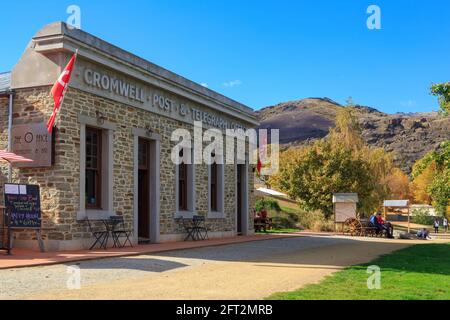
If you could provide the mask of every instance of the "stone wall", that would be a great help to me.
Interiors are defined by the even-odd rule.
[[[8,139],[7,135],[8,131],[8,115],[9,99],[5,97],[0,97],[0,150],[6,150],[8,145]],[[7,171],[8,169],[6,164],[0,162],[0,195],[4,194],[3,193],[3,186],[7,181]],[[0,205],[3,205],[4,201],[3,196],[0,196]]]
[[[182,229],[174,219],[175,209],[175,166],[171,161],[170,156],[173,145],[170,141],[172,131],[179,128],[192,129],[190,125],[153,114],[144,110],[134,108],[74,89],[69,89],[57,122],[55,153],[55,165],[50,168],[13,170],[14,183],[40,184],[41,188],[43,219],[43,238],[50,240],[79,240],[91,237],[85,225],[77,221],[77,213],[79,209],[79,179],[80,125],[78,121],[79,114],[95,118],[98,110],[106,116],[108,122],[116,124],[117,128],[114,132],[114,196],[113,201],[115,213],[124,216],[129,227],[133,228],[133,199],[134,195],[133,172],[133,141],[132,128],[145,128],[150,127],[153,132],[161,136],[161,155],[160,172],[161,176],[160,199],[160,230],[162,235],[181,233]],[[14,124],[46,122],[51,113],[54,103],[49,95],[50,86],[30,89],[17,90],[14,102]],[[235,166],[225,165],[225,219],[208,219],[209,229],[213,232],[234,232],[235,224]],[[206,215],[208,206],[208,178],[206,165],[196,165],[196,205],[197,213]],[[253,170],[250,166],[249,176],[250,190],[249,198],[250,208],[254,206],[253,177]],[[29,232],[18,232],[14,234],[18,240],[32,240],[35,234]],[[0,135],[3,140],[5,136],[4,119],[1,113],[1,123]],[[251,230],[253,218],[249,217]],[[5,108],[0,108],[0,112],[4,112]],[[0,99],[0,106],[4,101]]]

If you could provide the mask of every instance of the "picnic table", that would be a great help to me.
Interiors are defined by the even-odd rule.
[[[254,226],[255,232],[259,232],[263,230],[265,232],[268,230],[272,229],[273,225],[272,219],[269,217],[267,211],[263,210],[260,214],[255,214],[254,222]]]

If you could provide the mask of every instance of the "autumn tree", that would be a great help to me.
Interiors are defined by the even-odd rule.
[[[359,211],[368,214],[379,207],[389,190],[385,183],[392,169],[392,158],[384,150],[369,148],[361,137],[361,131],[357,120],[350,109],[344,108],[338,112],[336,119],[336,125],[325,139],[317,141],[311,145],[301,148],[287,151],[280,156],[280,171],[278,175],[271,177],[272,184],[288,194],[292,198],[297,200],[303,209],[312,211],[321,210],[328,218],[332,213],[332,194],[342,192],[353,192],[358,193],[360,201],[358,205]]]
[[[389,189],[390,199],[405,200],[410,200],[413,198],[411,194],[410,181],[409,177],[399,168],[394,168],[391,173],[387,178],[386,182]]]
[[[430,194],[429,187],[433,182],[435,178],[436,174],[436,165],[434,161],[428,164],[425,168],[420,170],[420,174],[415,164],[413,171],[414,180],[411,184],[411,189],[415,202],[421,204],[425,204],[432,205],[432,199]]]

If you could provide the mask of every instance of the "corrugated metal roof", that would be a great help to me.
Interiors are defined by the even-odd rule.
[[[385,200],[384,203],[384,207],[408,207],[409,205],[409,200]]]
[[[333,194],[333,203],[358,203],[359,201],[358,194],[356,193],[335,193],[337,194]]]
[[[9,91],[11,84],[11,73],[9,72],[5,72],[7,73],[0,73],[0,92],[4,92]]]

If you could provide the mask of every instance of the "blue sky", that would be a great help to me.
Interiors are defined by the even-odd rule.
[[[450,81],[450,2],[446,0],[341,0],[290,1],[278,0],[187,0],[119,1],[8,1],[2,2],[2,16],[0,26],[3,36],[0,53],[0,71],[10,71],[20,57],[27,43],[34,33],[47,23],[67,20],[66,8],[73,3],[81,7],[82,29],[164,67],[256,109],[286,101],[309,97],[328,97],[343,104],[350,95],[356,103],[375,107],[385,112],[411,112],[437,110],[437,100],[428,93],[431,82]],[[366,25],[367,9],[373,3],[381,8],[382,30],[369,30]]]

